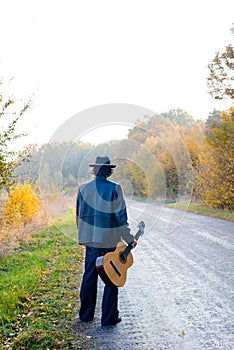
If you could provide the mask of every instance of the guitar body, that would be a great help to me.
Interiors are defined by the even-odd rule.
[[[130,251],[126,258],[123,258],[122,254],[127,246],[124,242],[119,242],[116,247],[115,251],[107,253],[103,256],[98,257],[96,262],[96,266],[99,274],[104,283],[109,286],[115,286],[120,287],[124,285],[126,281],[127,271],[129,267],[133,264],[133,257]]]
[[[105,284],[110,287],[117,286],[115,287],[120,287],[124,285],[126,280],[127,272],[128,268],[132,266],[133,262],[133,257],[131,253],[132,244],[127,244],[122,241],[117,244],[117,246],[115,250],[107,253],[103,256],[99,256],[96,260],[96,267],[99,275]],[[144,234],[145,223],[142,220],[138,225],[139,230],[137,232],[134,238],[138,241],[138,238]]]

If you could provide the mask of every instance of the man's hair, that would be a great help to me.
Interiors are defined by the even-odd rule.
[[[112,174],[113,170],[108,166],[102,166],[100,167],[94,167],[92,172],[95,176],[104,177],[108,177]]]

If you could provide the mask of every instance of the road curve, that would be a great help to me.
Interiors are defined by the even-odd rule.
[[[100,312],[103,283],[99,281],[98,299],[95,320],[86,327],[78,326],[77,331],[93,339],[97,345],[88,348],[104,350],[114,349],[141,350],[159,350],[163,349],[180,350],[199,350],[203,349],[222,350],[230,350],[234,349],[233,326],[233,281],[234,264],[233,259],[234,237],[234,223],[226,221],[163,207],[153,203],[141,203],[131,200],[128,204],[128,210],[130,225],[134,229],[140,220],[144,220],[146,227],[144,236],[140,238],[137,248],[133,250],[134,260],[133,266],[129,269],[126,284],[119,291],[119,308],[122,318],[122,322],[113,327],[100,327]]]

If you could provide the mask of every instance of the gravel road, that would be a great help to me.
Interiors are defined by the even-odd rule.
[[[144,236],[140,238],[137,248],[133,250],[134,264],[128,271],[126,284],[119,291],[119,309],[123,321],[115,326],[107,327],[100,327],[100,311],[103,283],[99,280],[99,292],[95,320],[86,327],[78,326],[78,331],[93,339],[97,344],[91,349],[116,350],[122,349],[131,350],[159,350],[163,349],[180,350],[199,350],[203,349],[222,350],[234,350],[233,323],[233,281],[234,261],[233,257],[234,237],[234,223],[226,221],[162,207],[154,203],[141,203],[132,200],[128,204],[129,223],[134,230],[140,220],[144,220],[146,227]]]

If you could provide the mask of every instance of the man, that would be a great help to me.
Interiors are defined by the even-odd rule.
[[[131,243],[133,249],[138,244],[131,233],[128,225],[126,207],[121,186],[117,183],[106,180],[113,173],[113,169],[117,166],[111,163],[109,157],[105,156],[98,156],[95,162],[88,165],[93,168],[93,172],[95,179],[80,186],[78,191],[76,211],[76,215],[78,230],[78,237],[79,243],[86,246],[85,267],[80,292],[80,310],[79,312],[80,320],[86,322],[93,320],[96,303],[98,274],[96,268],[96,258],[106,253],[116,247],[117,243],[122,239],[127,243]],[[101,323],[103,326],[114,325],[121,321],[118,309],[118,287],[111,287],[105,286],[102,301],[102,312]]]

